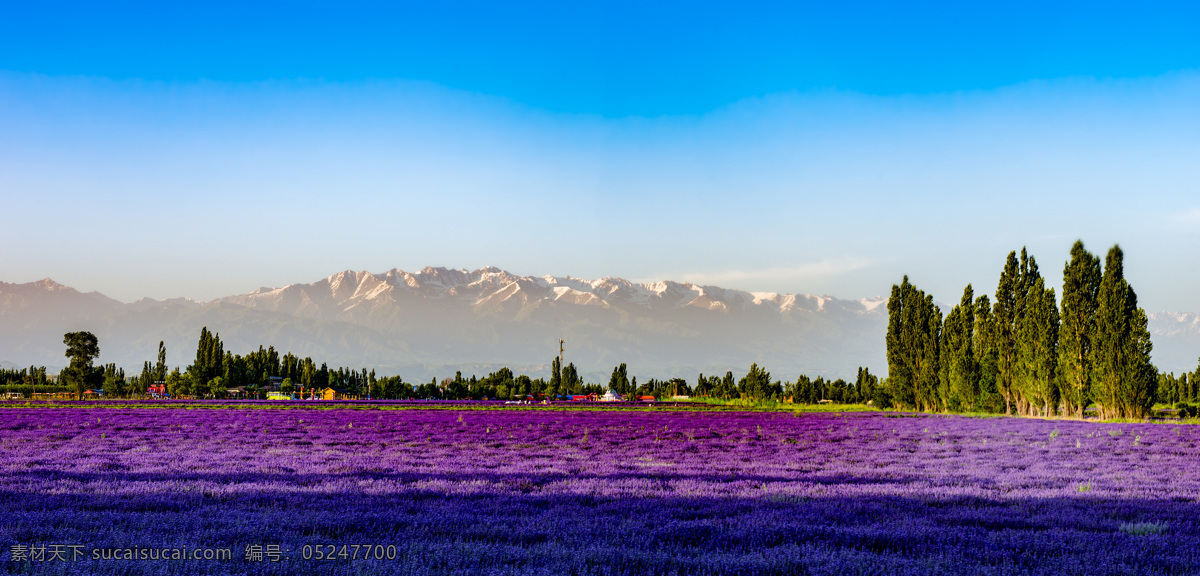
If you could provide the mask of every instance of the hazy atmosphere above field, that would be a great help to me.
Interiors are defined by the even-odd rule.
[[[26,282],[43,278],[128,301],[145,296],[208,298],[317,279],[338,271],[497,266],[518,274],[689,281],[747,290],[829,294],[843,299],[883,295],[905,275],[941,302],[956,303],[965,283],[992,292],[1008,251],[1027,245],[1055,286],[1076,238],[1101,256],[1115,242],[1125,250],[1126,275],[1147,310],[1200,311],[1200,26],[1200,5],[1193,3],[1005,3],[986,8],[937,3],[836,5],[665,3],[435,3],[427,6],[341,3],[334,9],[301,4],[9,2],[0,7],[0,198],[4,206],[2,282]]]

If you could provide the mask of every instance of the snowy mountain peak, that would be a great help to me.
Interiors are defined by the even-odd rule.
[[[1165,335],[1188,334],[1200,334],[1200,315],[1186,312],[1165,312],[1150,313],[1148,317],[1153,326],[1152,333]]]
[[[876,297],[872,298],[863,298],[859,300],[860,303],[866,311],[873,311],[881,306],[885,306],[888,300],[886,297]]]
[[[72,291],[76,291],[73,289],[56,282],[49,278],[44,278],[44,279],[31,283],[33,287],[44,290],[53,291],[61,291],[65,290]]]

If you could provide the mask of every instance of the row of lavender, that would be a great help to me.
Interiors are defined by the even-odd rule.
[[[18,547],[82,546],[82,559],[7,562],[8,572],[146,574],[240,573],[557,574],[1200,574],[1199,428],[1190,426],[865,414],[830,415],[775,413],[557,411],[148,409],[71,408],[0,409],[0,543],[6,561]],[[93,551],[155,548],[230,548],[232,559],[171,561],[92,559]],[[396,547],[394,557],[339,558],[342,546]],[[282,551],[277,562],[245,554],[262,548]],[[334,559],[316,559],[331,547]]]

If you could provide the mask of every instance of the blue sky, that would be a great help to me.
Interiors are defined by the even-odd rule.
[[[1200,241],[1200,7],[1193,3],[1008,3],[987,7],[928,3],[843,5],[660,3],[440,3],[436,6],[177,3],[46,3],[0,5],[0,198],[8,209],[0,240],[6,253],[0,280],[19,283],[46,277],[122,299],[185,296],[202,299],[319,278],[341,269],[499,266],[517,273],[688,280],[744,289],[815,293],[854,298],[886,294],[903,273],[944,302],[956,302],[965,283],[992,292],[1006,252],[1027,245],[1054,281],[1076,237],[1099,253],[1119,241],[1127,254],[1127,273],[1148,310],[1200,311],[1195,260]]]

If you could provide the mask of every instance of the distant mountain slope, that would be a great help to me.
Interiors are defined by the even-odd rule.
[[[144,299],[132,304],[124,304],[97,294],[84,294],[47,280],[21,285],[0,283],[0,358],[19,366],[34,364],[57,368],[66,364],[63,333],[85,329],[98,335],[101,351],[100,362],[114,362],[129,370],[140,368],[143,361],[155,359],[159,340],[167,342],[171,365],[188,365],[193,358],[200,328],[206,326],[219,330],[228,350],[241,353],[263,344],[276,346],[282,350],[320,350],[319,360],[334,363],[357,363],[364,357],[384,358],[403,347],[403,343],[389,341],[374,331],[345,323],[320,321],[215,302],[204,304],[182,299],[159,301]]]
[[[1148,314],[1151,336],[1154,347],[1153,356],[1161,371],[1178,373],[1195,371],[1200,363],[1200,315],[1192,313],[1166,312]]]
[[[90,329],[100,338],[102,362],[115,362],[131,371],[154,357],[159,339],[166,341],[171,365],[187,365],[192,359],[201,326],[219,332],[228,349],[241,354],[262,344],[337,365],[374,367],[382,374],[398,373],[412,380],[451,375],[455,369],[481,374],[503,365],[534,375],[547,375],[561,336],[566,342],[566,359],[592,380],[605,380],[614,365],[625,361],[640,378],[681,376],[693,380],[697,372],[742,374],[752,361],[767,367],[778,378],[793,378],[799,373],[851,378],[859,365],[885,373],[886,299],[842,300],[826,296],[747,292],[678,282],[636,283],[618,278],[588,279],[517,276],[494,267],[472,271],[427,267],[415,274],[395,269],[379,274],[345,271],[311,283],[268,288],[202,303],[184,299],[122,303],[96,293],[83,293],[47,280],[26,284],[0,284],[0,359],[19,365],[64,365],[62,333]],[[1200,344],[1200,323],[1193,314],[1151,314],[1156,359],[1164,370],[1194,369]]]
[[[467,362],[489,365],[544,365],[554,356],[560,334],[567,342],[567,358],[592,375],[609,371],[615,363],[626,362],[643,374],[694,376],[697,371],[743,370],[756,360],[783,375],[799,372],[851,375],[860,364],[882,364],[883,300],[845,301],[826,297],[747,292],[676,282],[641,284],[617,278],[586,280],[567,277],[521,277],[492,267],[474,271],[428,268],[415,273],[393,270],[380,274],[344,271],[318,281],[223,298],[222,302],[304,318],[343,322],[368,328],[408,345],[408,361],[439,366]]]

